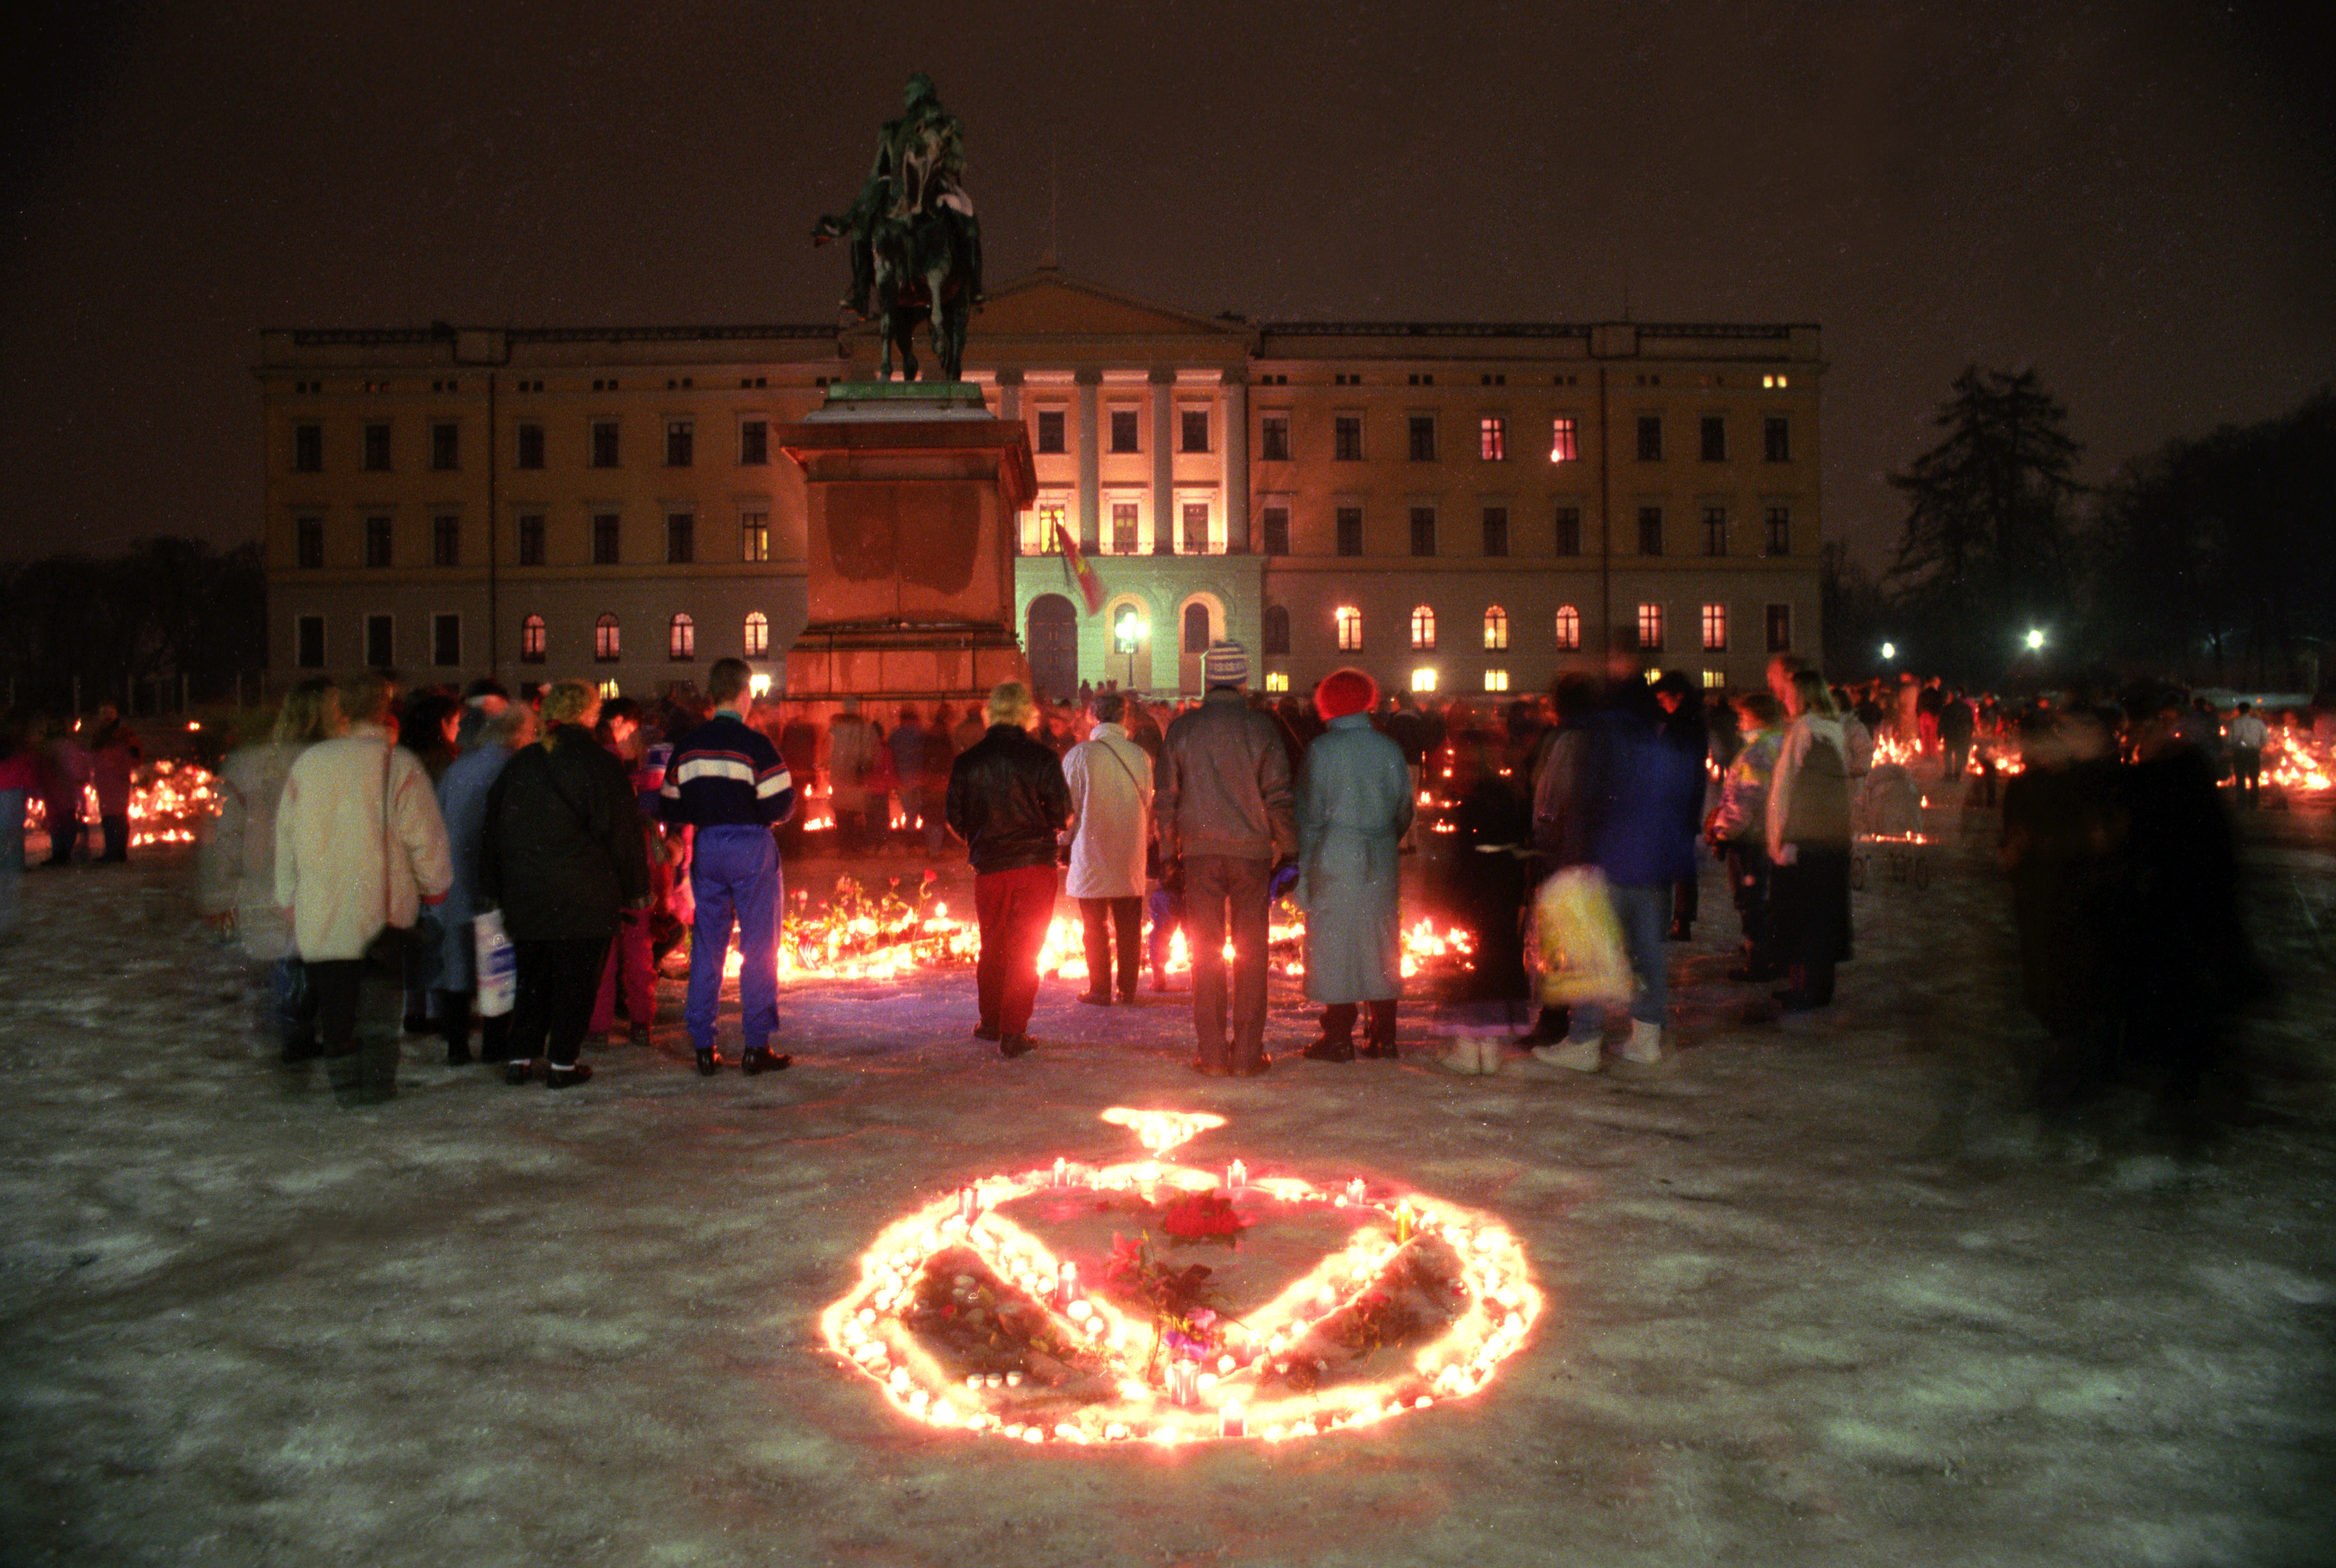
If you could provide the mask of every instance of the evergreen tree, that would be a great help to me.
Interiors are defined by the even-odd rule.
[[[2073,573],[2070,511],[2080,488],[2072,472],[2082,448],[2065,433],[2066,410],[2046,393],[2033,370],[1983,372],[1973,365],[1961,375],[1935,422],[1946,437],[1889,482],[1909,498],[1909,511],[1897,556],[1885,579],[1903,618],[1913,628],[1926,665],[1962,680],[1991,680],[2000,672],[2028,626],[2049,620],[2064,624]]]

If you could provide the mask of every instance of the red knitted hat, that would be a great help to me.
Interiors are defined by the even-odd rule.
[[[1318,713],[1326,723],[1348,715],[1371,712],[1378,699],[1378,689],[1373,678],[1367,673],[1350,666],[1335,670],[1322,679],[1315,690],[1313,700]]]

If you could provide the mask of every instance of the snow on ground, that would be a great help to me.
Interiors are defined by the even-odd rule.
[[[1640,1564],[2309,1564],[2336,1555],[2335,1249],[2325,928],[2336,872],[2323,817],[2258,845],[2257,931],[2290,983],[2279,1013],[2256,1024],[2257,1106],[2205,1160],[2184,1163],[2113,1119],[2107,1136],[2048,1140],[2007,1106],[2006,1055],[2028,1037],[2007,992],[2000,890],[1977,844],[1936,848],[1927,889],[1876,872],[1858,898],[1859,950],[1832,1015],[1777,1022],[1720,976],[1733,924],[1710,878],[1698,942],[1682,948],[1684,1057],[1669,1076],[1453,1079],[1432,1069],[1432,1010],[1407,1010],[1402,1063],[1308,1064],[1303,1004],[1277,991],[1271,1075],[1251,1082],[1195,1077],[1182,998],[1096,1009],[1048,985],[1029,1058],[1009,1063],[973,1040],[969,971],[892,985],[797,985],[784,999],[792,1072],[698,1080],[670,1023],[649,1047],[594,1047],[595,1083],[558,1096],[443,1066],[414,1039],[394,1104],[345,1111],[250,1036],[237,964],[190,927],[183,853],[27,878],[28,940],[1,951],[0,1560],[38,1563]],[[1436,1193],[1493,1212],[1523,1238],[1550,1302],[1533,1339],[1484,1394],[1357,1433],[1274,1446],[1042,1448],[909,1426],[822,1346],[815,1320],[885,1222],[978,1174],[1134,1152],[1097,1112],[1118,1104],[1222,1113],[1183,1157]],[[812,888],[839,866],[793,869]]]

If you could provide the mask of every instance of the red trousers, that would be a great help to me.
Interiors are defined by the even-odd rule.
[[[1037,962],[1053,915],[1058,884],[1057,868],[1052,863],[976,875],[974,897],[981,944],[977,974],[979,1022],[983,1028],[1011,1037],[1026,1033],[1036,1002],[1038,985]]]
[[[647,911],[628,911],[621,917],[620,925],[602,970],[589,1032],[602,1035],[613,1029],[618,983],[621,979],[627,1014],[630,1023],[645,1025],[654,1022],[656,975],[649,919]]]

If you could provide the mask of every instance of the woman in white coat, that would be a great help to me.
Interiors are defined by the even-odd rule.
[[[1145,886],[1153,779],[1152,759],[1123,727],[1126,699],[1115,690],[1095,694],[1089,707],[1095,723],[1088,739],[1069,749],[1062,764],[1076,814],[1066,834],[1071,849],[1066,890],[1079,902],[1089,979],[1081,1001],[1105,1006],[1112,1000],[1112,954],[1116,935],[1118,999],[1134,1003],[1142,960],[1141,918]]]

